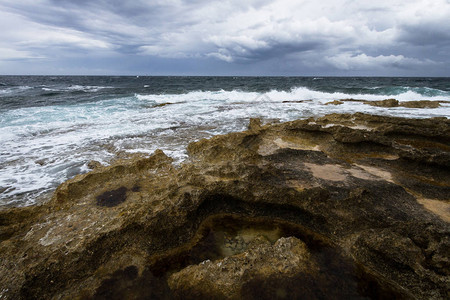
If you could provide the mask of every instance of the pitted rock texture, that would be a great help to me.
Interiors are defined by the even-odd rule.
[[[188,147],[190,160],[177,167],[161,150],[148,157],[136,157],[126,160],[121,159],[110,166],[98,166],[89,173],[77,176],[58,187],[50,201],[35,207],[1,209],[0,214],[0,299],[163,299],[204,297],[239,299],[302,299],[351,298],[448,299],[450,287],[450,230],[448,221],[450,209],[450,121],[445,118],[416,120],[360,114],[348,115],[333,114],[320,118],[264,125],[257,119],[252,120],[248,131],[218,136],[192,143]]]

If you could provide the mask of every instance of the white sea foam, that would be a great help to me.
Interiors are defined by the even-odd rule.
[[[96,92],[102,89],[112,88],[114,87],[104,86],[89,86],[77,85],[74,85],[67,87],[67,90],[77,91],[92,92]]]
[[[42,87],[41,89],[44,91],[52,91],[50,92],[55,91],[60,91],[60,90],[52,88]]]
[[[450,100],[450,95],[430,96],[425,96],[410,89],[403,93],[396,95],[357,94],[335,93],[328,93],[309,89],[305,87],[298,87],[288,91],[281,91],[273,90],[266,93],[248,92],[239,91],[235,90],[231,91],[196,91],[183,94],[147,95],[143,95],[135,94],[139,100],[153,101],[157,103],[177,102],[208,101],[246,102],[253,101],[273,101],[277,102],[288,101],[315,100],[320,100],[321,102],[340,99],[349,99],[347,98],[370,100],[381,100],[389,98],[395,98],[402,101],[423,100]]]
[[[43,86],[40,88],[44,91],[53,92],[61,92],[74,91],[91,92],[95,92],[99,91],[103,89],[109,89],[114,87],[108,86],[92,86],[74,85],[70,85],[72,86],[67,86],[61,87],[55,86],[51,87],[47,86]]]
[[[17,86],[15,87],[10,87],[2,89],[0,89],[0,95],[5,94],[11,94],[28,90],[33,88],[34,87],[26,86]]]
[[[87,170],[86,164],[93,159],[107,164],[120,151],[150,153],[159,148],[180,162],[187,157],[185,148],[189,142],[214,135],[246,129],[249,117],[260,117],[267,120],[274,119],[285,121],[330,113],[346,113],[363,112],[419,118],[450,115],[450,104],[443,103],[441,107],[433,109],[392,108],[374,107],[358,102],[346,102],[341,105],[322,105],[329,101],[346,98],[373,100],[380,100],[393,97],[386,95],[351,95],[340,93],[324,93],[301,87],[286,91],[272,91],[265,93],[235,91],[196,91],[183,94],[137,94],[133,97],[120,98],[70,105],[59,105],[14,109],[3,112],[0,117],[0,190],[5,189],[0,195],[0,204],[28,205],[34,203],[39,195],[52,190],[61,182]],[[449,96],[425,97],[411,90],[395,96],[399,100],[450,100]],[[173,103],[165,106],[156,106],[163,103]]]

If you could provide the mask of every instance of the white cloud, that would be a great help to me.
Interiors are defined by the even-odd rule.
[[[67,28],[59,27],[36,23],[21,16],[6,12],[0,12],[0,27],[12,29],[0,32],[0,46],[4,49],[8,49],[10,53],[14,52],[21,53],[28,53],[23,57],[44,57],[48,54],[55,51],[55,48],[61,47],[69,52],[75,49],[83,49],[95,51],[100,50],[110,49],[112,45],[94,36],[87,32],[83,32]],[[0,54],[1,59],[6,57]]]
[[[398,31],[398,40],[415,45],[440,44],[444,43],[450,46],[450,2],[445,0],[436,0],[434,1],[417,1],[406,7],[403,11],[399,12],[397,25]]]
[[[34,55],[34,54],[27,51],[21,51],[9,48],[0,48],[0,60],[14,60],[29,59],[33,59],[46,58],[44,57],[39,57]]]
[[[51,31],[46,29],[44,35],[41,30],[36,30],[35,34],[27,40],[23,41],[17,43],[17,45],[22,45],[28,47],[37,48],[62,47],[79,48],[91,50],[108,49],[112,46],[107,42],[90,37],[85,34],[71,30],[63,29],[56,28]]]
[[[226,52],[225,50],[219,50],[218,52],[208,53],[207,56],[210,57],[214,57],[220,60],[227,62],[233,62],[233,57],[227,53]]]
[[[335,67],[342,70],[349,70],[372,69],[393,68],[391,67],[400,68],[410,68],[416,66],[421,66],[425,65],[436,64],[436,63],[430,60],[423,61],[418,59],[405,57],[402,55],[390,55],[386,56],[382,55],[374,56],[369,56],[363,53],[356,55],[349,53],[342,53],[332,57],[326,57],[326,61]]]

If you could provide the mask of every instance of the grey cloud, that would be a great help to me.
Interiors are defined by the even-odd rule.
[[[238,43],[232,44],[225,48],[219,48],[218,52],[207,54],[210,56],[216,57],[219,59],[231,62],[246,63],[270,59],[274,57],[282,57],[292,53],[297,53],[314,50],[321,47],[322,43],[315,41],[296,42],[288,43],[283,43],[269,42],[263,46],[258,48],[250,47]]]
[[[432,73],[437,65],[442,70],[450,69],[450,62],[447,54],[450,47],[450,3],[445,0],[404,1],[398,0],[360,1],[331,0],[318,2],[311,0],[296,2],[287,0],[219,1],[198,0],[194,1],[174,0],[136,1],[116,0],[79,1],[59,0],[25,1],[0,0],[0,18],[5,15],[11,26],[11,32],[0,32],[0,61],[15,60],[20,68],[20,60],[48,59],[48,63],[56,66],[72,61],[88,66],[93,63],[83,57],[103,57],[109,68],[114,68],[114,59],[137,62],[129,65],[137,72],[143,71],[138,66],[150,61],[161,70],[165,64],[168,69],[183,73],[183,66],[187,72],[197,65],[208,71],[208,65],[220,66],[224,72],[240,73],[243,66],[254,73],[269,74],[281,72],[290,73],[300,70],[316,71],[329,74],[355,72],[398,74],[417,75],[424,71]],[[117,65],[117,72],[123,72],[122,66]]]
[[[433,45],[443,45],[450,46],[450,26],[442,26],[442,24],[436,24],[428,25],[416,24],[411,26],[405,26],[401,28],[401,32],[399,35],[399,41],[405,42],[409,44],[422,46]]]

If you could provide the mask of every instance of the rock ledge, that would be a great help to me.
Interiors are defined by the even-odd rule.
[[[51,200],[37,207],[0,209],[0,299],[132,299],[207,298],[290,299],[357,298],[448,299],[450,287],[450,121],[445,118],[415,120],[362,114],[333,114],[320,118],[265,125],[256,119],[252,120],[248,131],[218,136],[192,143],[188,147],[190,161],[176,167],[161,150],[148,157],[118,161],[107,167],[96,164],[91,172],[77,176],[58,187]]]

